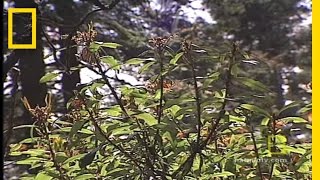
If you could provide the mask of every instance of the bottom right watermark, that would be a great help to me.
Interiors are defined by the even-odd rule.
[[[237,159],[234,159],[235,163],[257,163],[255,162],[264,163],[289,163],[289,160],[285,158],[257,158],[259,159],[255,158],[241,158]]]

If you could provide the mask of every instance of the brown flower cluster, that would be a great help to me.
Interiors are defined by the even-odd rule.
[[[45,101],[46,105],[45,107],[41,107],[37,106],[35,108],[31,108],[30,105],[28,101],[25,96],[22,100],[25,106],[29,111],[32,115],[35,120],[41,122],[46,122],[47,118],[48,119],[51,112],[51,94],[49,94],[48,96],[47,94]]]
[[[88,30],[87,32],[83,32],[77,31],[76,37],[75,35],[74,37],[73,35],[72,40],[74,40],[78,46],[79,45],[89,46],[91,42],[93,42],[97,35],[97,31],[95,31],[92,25],[92,23],[88,25]]]
[[[149,41],[149,42],[152,46],[158,48],[156,49],[161,50],[166,46],[167,46],[169,42],[172,37],[173,36],[166,37],[168,36],[163,36],[165,37],[157,37],[153,38],[150,40]]]
[[[71,110],[67,115],[66,113],[66,116],[70,122],[75,123],[73,122],[80,121],[82,116],[81,115],[80,111],[85,105],[85,101],[81,99],[76,97],[77,98],[72,99],[70,106]]]
[[[182,46],[183,52],[187,53],[191,51],[191,47],[192,45],[191,41],[184,40],[182,43]]]
[[[161,84],[159,80],[158,80],[154,82],[148,82],[146,85],[146,89],[149,91],[154,93],[156,90],[160,89],[160,86]],[[169,80],[164,80],[163,84],[163,88],[165,92],[167,92],[171,91],[173,87],[176,84],[173,81]]]
[[[71,103],[71,107],[77,110],[80,110],[85,104],[84,100],[77,98],[75,98]]]

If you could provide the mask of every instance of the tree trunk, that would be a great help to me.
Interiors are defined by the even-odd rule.
[[[57,14],[64,20],[63,24],[67,24],[70,25],[75,24],[79,21],[79,17],[75,11],[74,12],[75,7],[75,3],[73,1],[57,0],[56,2]],[[63,74],[62,81],[62,86],[65,105],[73,95],[73,90],[77,89],[76,88],[76,84],[80,82],[80,76],[79,71],[73,71],[72,73],[68,72],[64,72]],[[76,48],[71,48],[71,49],[64,51],[62,51],[60,56],[61,60],[67,68],[69,71],[71,67],[79,66],[79,63],[77,60],[75,55],[77,52]],[[70,33],[71,29],[62,27],[60,31],[62,35]],[[65,42],[61,42],[62,47],[66,47],[69,43],[69,47],[70,46],[74,45],[74,42]]]
[[[39,83],[40,78],[45,74],[45,65],[43,59],[43,48],[41,28],[41,24],[39,19],[40,15],[37,5],[33,0],[15,0],[15,8],[37,8],[37,22],[36,45],[37,45],[36,49],[30,49],[14,50],[17,52],[17,56],[19,60],[19,66],[21,73],[21,81],[22,95],[27,98],[31,106],[33,109],[36,105],[43,106],[45,105],[44,99],[46,95],[46,85]],[[26,27],[30,27],[31,19],[28,21],[24,21],[26,20],[19,18],[15,18],[14,22],[16,33],[16,37],[23,37],[27,43],[32,43],[30,42],[31,34],[31,27],[29,31]]]

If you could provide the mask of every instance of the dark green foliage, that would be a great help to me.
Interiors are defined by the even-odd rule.
[[[33,130],[39,134],[34,137],[12,145],[10,155],[15,156],[26,155],[16,164],[27,164],[34,168],[40,168],[39,174],[27,174],[25,177],[40,179],[93,179],[98,177],[104,179],[148,179],[152,177],[158,179],[211,179],[219,177],[231,179],[264,179],[268,178],[281,179],[288,177],[295,179],[307,179],[311,177],[311,150],[310,139],[302,140],[298,143],[292,139],[290,126],[302,129],[310,128],[309,120],[303,118],[303,113],[311,111],[306,106],[297,117],[278,117],[285,111],[297,105],[296,103],[283,108],[278,112],[272,112],[270,108],[262,108],[260,101],[274,102],[276,98],[268,97],[271,91],[257,80],[239,75],[241,60],[242,53],[236,43],[230,46],[230,51],[220,52],[225,65],[215,71],[207,72],[208,76],[200,78],[195,75],[181,84],[173,83],[167,77],[173,78],[172,74],[181,66],[187,67],[189,71],[196,73],[194,64],[201,60],[197,59],[197,49],[193,49],[193,43],[186,41],[182,43],[183,53],[167,54],[165,47],[170,45],[170,38],[162,37],[162,41],[153,38],[154,46],[153,50],[156,61],[152,61],[155,67],[163,66],[159,75],[151,78],[144,88],[126,85],[116,86],[107,86],[112,91],[116,90],[122,95],[112,94],[116,98],[122,98],[113,105],[103,105],[103,95],[98,93],[98,89],[104,89],[108,78],[99,66],[107,66],[109,71],[114,69],[116,63],[119,69],[128,65],[133,67],[142,64],[149,64],[142,58],[128,60],[124,65],[115,58],[104,53],[101,46],[91,49],[92,53],[98,53],[101,61],[91,62],[92,68],[98,68],[97,73],[103,76],[94,83],[90,83],[83,87],[79,92],[75,91],[74,96],[68,104],[69,112],[66,119],[52,120],[52,113],[43,121],[37,121]],[[251,92],[246,94],[231,91],[238,84],[238,88]],[[40,117],[34,110],[29,109],[33,116]],[[143,73],[148,73],[149,69],[144,66],[139,67],[145,69]],[[223,83],[221,88],[215,87],[215,83]],[[109,43],[105,43],[110,48],[117,48]],[[50,81],[49,75],[45,75],[46,81]],[[51,106],[47,103],[48,114]],[[245,100],[249,97],[258,101],[250,100]],[[104,56],[111,60],[103,60]],[[261,95],[256,97],[249,94]],[[92,92],[91,96],[85,93]],[[274,151],[282,153],[277,155]],[[233,69],[237,66],[237,72]],[[209,52],[208,58],[212,56]]]

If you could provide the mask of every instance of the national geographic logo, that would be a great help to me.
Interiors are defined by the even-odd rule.
[[[36,49],[36,8],[9,8],[8,11],[8,49]],[[13,14],[16,13],[31,13],[32,21],[31,26],[32,24],[32,40],[31,44],[13,44]]]

